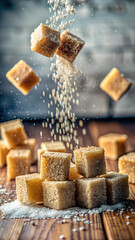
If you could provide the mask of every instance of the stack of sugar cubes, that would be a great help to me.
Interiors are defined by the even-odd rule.
[[[129,193],[128,180],[128,176],[113,172],[106,173],[106,167],[104,155],[104,149],[100,147],[90,146],[92,147],[81,148],[74,151],[74,157],[76,165],[77,171],[80,174],[85,177],[76,180],[77,198],[77,205],[82,207],[91,208],[98,207],[102,205],[103,204],[115,204],[122,201],[128,197]]]
[[[35,203],[39,203],[43,202],[45,207],[53,208],[58,210],[72,207],[76,206],[76,190],[75,181],[69,179],[70,167],[71,162],[72,154],[66,153],[65,144],[59,141],[54,142],[41,142],[41,149],[38,149],[38,158],[39,156],[38,163],[39,173],[34,174],[30,174],[16,177],[16,183],[17,199],[21,202],[27,204]],[[76,173],[77,175],[77,170]],[[73,167],[72,168],[73,171]]]
[[[30,173],[30,165],[36,162],[36,158],[35,149],[36,142],[35,138],[28,138],[28,137],[25,130],[23,125],[20,119],[15,119],[17,120],[12,120],[7,122],[1,123],[0,127],[1,131],[1,135],[2,139],[0,141],[0,167],[4,167],[7,163],[7,178],[8,180],[15,179],[15,177],[21,175]]]
[[[106,167],[104,155],[104,149],[100,147],[91,146],[78,149],[74,150],[74,156],[75,164],[71,163],[72,154],[65,152],[65,148],[62,142],[56,142],[56,147],[54,141],[51,147],[51,142],[45,142],[40,145],[44,148],[44,153],[41,153],[41,160],[39,157],[40,165],[40,173],[30,174],[16,177],[16,183],[17,199],[24,204],[39,203],[43,202],[44,206],[58,210],[70,208],[76,206],[84,207],[89,209],[99,207],[104,204],[114,204],[122,201],[126,199],[129,195],[128,176],[114,172],[106,173]]]

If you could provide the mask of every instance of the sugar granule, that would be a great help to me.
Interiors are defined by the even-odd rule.
[[[60,235],[59,238],[60,239],[65,239],[64,235]]]

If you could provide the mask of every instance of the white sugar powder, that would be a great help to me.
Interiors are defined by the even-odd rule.
[[[29,218],[36,219],[55,218],[69,218],[75,215],[79,214],[79,215],[88,213],[89,214],[98,214],[105,211],[109,210],[110,211],[114,211],[118,209],[124,208],[127,206],[123,203],[119,203],[114,205],[102,205],[101,207],[90,210],[91,209],[86,209],[77,207],[71,208],[64,210],[59,210],[59,211],[52,209],[46,208],[42,206],[36,205],[24,205],[19,202],[20,201],[15,200],[15,201],[10,203],[6,203],[1,206],[0,207],[0,211],[2,211],[3,215],[3,216],[10,215],[10,218]]]

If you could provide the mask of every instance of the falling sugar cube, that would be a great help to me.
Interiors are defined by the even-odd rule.
[[[57,56],[58,54],[59,56],[64,58],[70,62],[73,62],[80,51],[84,45],[85,42],[77,36],[67,31],[65,31],[61,36],[61,44],[58,48],[56,52]]]
[[[53,56],[57,49],[60,45],[60,32],[53,29],[41,23],[34,31],[31,35],[31,50],[41,54],[47,57],[53,57]]]
[[[125,78],[123,74],[121,74],[117,68],[113,68],[100,84],[100,88],[108,94],[114,101],[118,101],[125,93],[130,87],[132,84],[132,82]]]
[[[20,60],[16,65],[7,72],[6,76],[9,81],[19,90],[25,95],[27,95],[32,88],[33,87],[38,83],[40,82],[40,78],[36,75],[32,68],[25,62],[22,60]]]

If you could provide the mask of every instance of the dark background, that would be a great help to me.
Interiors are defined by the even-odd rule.
[[[87,78],[81,76],[77,81],[78,90],[80,94],[80,106],[73,106],[73,108],[79,118],[85,117],[88,118],[107,118],[111,116],[115,118],[128,117],[135,117],[135,29],[135,1],[101,0],[94,0],[92,1],[73,1],[76,5],[75,23],[71,28],[71,32],[73,32],[85,40],[86,44],[75,61],[75,65],[81,66],[81,70],[87,75]],[[31,51],[30,46],[30,34],[41,22],[45,24],[46,20],[49,16],[47,1],[34,0],[32,1],[24,0],[18,1],[13,0],[7,1],[0,1],[0,121],[3,121],[19,117],[25,119],[42,119],[48,117],[48,96],[54,86],[50,76],[49,80],[46,74],[50,73],[50,59]],[[5,77],[7,71],[17,63],[21,58],[28,63],[42,79],[42,80],[36,91],[34,87],[26,97],[12,85]],[[128,78],[132,79],[133,85],[131,89],[115,104],[99,87],[101,81],[112,67],[117,67]],[[43,98],[43,89],[47,94]]]

